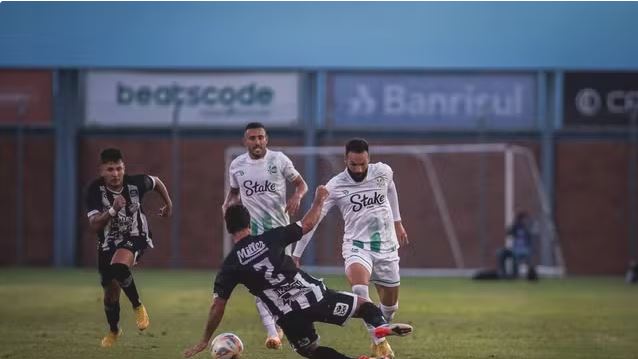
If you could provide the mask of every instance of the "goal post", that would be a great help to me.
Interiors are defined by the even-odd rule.
[[[551,215],[549,202],[543,188],[533,152],[527,147],[503,143],[485,144],[382,145],[370,147],[371,162],[385,162],[393,168],[403,222],[410,239],[410,245],[400,250],[402,273],[408,275],[455,275],[466,276],[481,268],[496,268],[496,251],[505,245],[506,229],[512,222],[517,211],[526,210],[534,220],[534,257],[539,274],[546,276],[562,276],[565,271],[560,245]],[[305,205],[300,211],[306,209],[316,185],[326,183],[331,177],[344,170],[344,146],[328,146],[310,147],[291,146],[287,147],[269,147],[286,154],[310,186]],[[341,244],[343,221],[336,208],[320,224],[304,256],[304,263],[311,266],[312,270],[324,272],[342,272]],[[242,147],[228,147],[225,154],[225,192],[229,190],[227,171],[231,161],[246,150]],[[228,253],[232,245],[230,238],[224,231],[224,254]]]

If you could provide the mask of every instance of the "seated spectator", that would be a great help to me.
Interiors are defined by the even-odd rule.
[[[514,222],[507,231],[507,236],[506,247],[498,251],[498,273],[500,278],[518,278],[519,274],[519,266],[524,262],[527,266],[527,279],[532,280],[536,280],[537,276],[533,260],[533,242],[532,219],[526,211],[517,212]]]

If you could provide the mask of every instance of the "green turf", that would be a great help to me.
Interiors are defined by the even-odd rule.
[[[625,284],[621,278],[583,278],[559,280],[542,280],[534,285],[525,281],[475,282],[465,279],[427,279],[403,278],[399,311],[395,320],[414,324],[415,334],[405,338],[392,338],[391,343],[400,358],[638,358],[638,286]],[[146,358],[179,358],[183,349],[199,339],[206,319],[210,298],[212,273],[202,271],[166,271],[141,268],[136,271],[136,280],[151,318],[151,327],[141,335],[135,330],[134,318],[126,299],[122,298],[122,326],[125,332],[115,347],[107,350],[99,348],[99,340],[107,329],[102,306],[101,290],[94,270],[12,269],[0,269],[0,359],[15,358],[53,359]],[[229,303],[220,331],[232,331],[241,337],[246,347],[244,359],[273,358],[301,358],[286,345],[281,352],[268,351],[263,347],[264,333],[251,297],[243,287],[235,292]],[[351,355],[367,353],[369,344],[362,324],[354,318],[343,328],[320,324],[318,328],[323,343],[337,348]],[[337,289],[347,289],[343,277],[326,277],[328,285]],[[198,358],[207,358],[208,354],[202,353]]]

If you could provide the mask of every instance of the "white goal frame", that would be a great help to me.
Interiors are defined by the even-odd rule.
[[[547,277],[561,277],[565,274],[564,261],[553,222],[549,203],[533,154],[529,148],[522,146],[503,143],[491,143],[487,144],[452,144],[430,145],[374,145],[374,155],[412,155],[420,160],[423,165],[434,195],[433,199],[439,211],[446,236],[457,268],[401,268],[401,274],[405,276],[457,276],[468,277],[475,273],[478,268],[466,268],[465,263],[442,189],[437,171],[429,155],[445,153],[499,153],[504,154],[504,219],[503,228],[507,228],[514,218],[515,213],[514,202],[515,185],[514,156],[521,155],[529,167],[533,183],[539,199],[543,219],[549,226],[548,230],[552,241],[551,248],[553,257],[556,262],[554,266],[537,265],[537,270],[540,275]],[[344,150],[343,146],[317,146],[313,147],[293,146],[272,146],[271,149],[281,151],[289,156],[302,155],[330,156],[341,159]],[[225,176],[224,196],[230,189],[228,170],[230,164],[235,157],[246,152],[245,147],[233,146],[225,149]],[[343,267],[313,266],[304,266],[309,271],[330,274],[343,274]],[[226,255],[232,247],[232,240],[223,227],[223,254]],[[342,170],[343,162],[339,160],[335,169],[335,174]],[[312,188],[308,192],[313,193]]]

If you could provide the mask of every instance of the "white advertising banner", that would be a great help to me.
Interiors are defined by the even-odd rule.
[[[258,121],[268,126],[289,126],[299,123],[299,75],[295,73],[201,73],[114,71],[88,71],[86,78],[85,105],[85,124],[103,126],[133,126],[137,127],[154,126],[170,126],[175,116],[180,126],[206,126],[243,127],[247,122]]]

